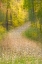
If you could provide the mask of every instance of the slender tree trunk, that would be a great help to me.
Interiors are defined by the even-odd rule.
[[[34,25],[35,25],[35,15],[34,4],[34,0],[30,0],[29,3],[31,5],[27,6],[29,7],[29,19],[31,22],[31,26]]]
[[[8,7],[7,5],[6,14],[6,30],[8,30]],[[8,3],[7,2],[7,4],[8,4]]]

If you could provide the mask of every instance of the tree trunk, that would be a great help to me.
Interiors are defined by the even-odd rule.
[[[6,17],[6,30],[8,30],[8,8],[7,6]]]

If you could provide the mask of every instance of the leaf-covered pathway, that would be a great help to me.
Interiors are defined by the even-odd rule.
[[[8,33],[2,43],[2,47],[7,50],[7,48],[16,54],[21,55],[29,55],[33,56],[40,57],[42,58],[42,47],[40,46],[41,45],[31,40],[27,39],[26,38],[22,36],[22,32],[26,30],[28,27],[29,29],[30,23],[27,22],[27,23],[22,26],[15,29],[14,29]]]

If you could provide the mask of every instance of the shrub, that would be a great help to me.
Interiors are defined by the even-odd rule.
[[[34,27],[31,27],[25,31],[24,35],[28,38],[38,41],[42,42],[42,34],[41,34],[39,29]]]

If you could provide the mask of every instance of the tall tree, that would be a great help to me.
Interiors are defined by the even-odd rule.
[[[24,6],[27,10],[28,8],[29,16],[29,20],[32,22],[36,21],[35,20],[35,16],[34,5],[34,0],[24,0]]]
[[[7,4],[6,13],[6,28],[8,31],[8,11],[10,4],[9,2],[11,2],[7,0]]]
[[[42,33],[42,1],[40,0],[40,4],[39,2],[40,6],[38,7],[40,7],[37,13],[37,15],[39,22],[40,26],[40,30]]]

